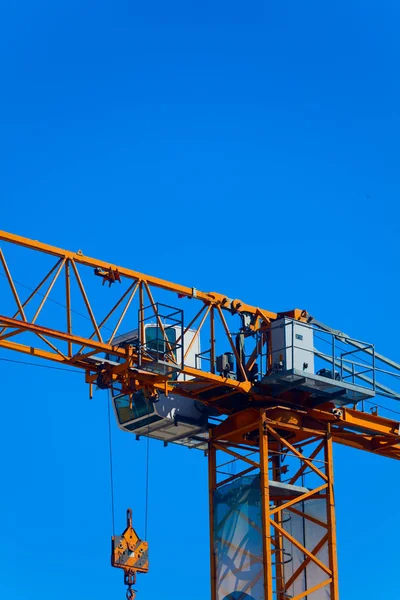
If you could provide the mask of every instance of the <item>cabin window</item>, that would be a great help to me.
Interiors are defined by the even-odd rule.
[[[154,406],[152,402],[147,400],[144,395],[140,390],[132,395],[132,408],[130,405],[130,399],[129,395],[120,396],[114,399],[116,410],[118,415],[118,419],[121,425],[127,422],[154,413]]]
[[[172,349],[174,349],[176,342],[176,328],[166,326],[164,329],[165,337],[160,328],[156,327],[147,327],[145,335],[146,335],[146,348],[150,351],[154,351],[163,354],[167,352],[168,350],[165,338],[170,342]]]

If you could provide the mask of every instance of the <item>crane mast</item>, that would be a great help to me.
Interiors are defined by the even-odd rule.
[[[375,352],[373,345],[354,339],[317,321],[303,309],[278,313],[260,308],[216,292],[203,292],[84,255],[82,251],[71,252],[0,230],[0,260],[3,271],[0,290],[0,348],[82,369],[91,394],[94,386],[109,390],[120,429],[205,451],[208,458],[210,533],[211,600],[322,600],[339,598],[332,447],[335,443],[395,459],[400,459],[399,423],[366,408],[374,405],[377,394],[396,401],[400,396],[389,384],[397,380],[400,365]],[[22,298],[19,280],[29,281],[30,292]],[[128,518],[128,530],[136,535]],[[147,571],[147,547],[143,571]],[[139,547],[143,542],[133,536]]]

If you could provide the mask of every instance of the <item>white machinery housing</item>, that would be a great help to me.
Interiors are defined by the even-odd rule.
[[[287,318],[282,318],[275,321],[271,326],[272,358],[273,368],[279,365],[279,370],[284,371],[294,370],[306,373],[314,373],[314,329],[300,322]]]
[[[295,389],[309,394],[309,405],[314,407],[331,401],[337,406],[353,405],[366,398],[373,398],[375,394],[374,351],[372,346],[344,336],[339,337],[334,331],[320,330],[317,326],[285,317],[281,317],[272,323],[270,331],[271,368],[261,381],[262,384],[272,386],[272,392],[275,397],[289,389]],[[322,350],[316,347],[320,340],[326,344]]]

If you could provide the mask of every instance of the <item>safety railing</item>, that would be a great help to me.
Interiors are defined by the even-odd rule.
[[[302,373],[308,377],[323,377],[375,391],[376,387],[376,371],[375,350],[373,345],[351,338],[345,338],[323,330],[316,326],[289,319],[285,319],[283,323],[274,326],[284,328],[278,336],[271,334],[268,346],[260,357],[261,375],[276,375],[282,372],[291,372]],[[275,338],[283,338],[284,342],[280,347],[275,347],[271,341]]]
[[[184,331],[183,318],[183,311],[158,302],[139,310],[139,316],[138,321],[139,325],[138,330],[139,341],[138,346],[138,363],[139,367],[146,368],[150,370],[154,369],[155,364],[168,364],[172,368],[183,369],[184,365],[184,337],[181,333]]]

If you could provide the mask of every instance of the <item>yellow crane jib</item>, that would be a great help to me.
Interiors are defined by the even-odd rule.
[[[206,452],[208,462],[211,600],[258,598],[265,600],[339,599],[336,524],[333,479],[333,443],[400,460],[400,435],[398,414],[400,363],[375,352],[374,346],[332,328],[299,309],[282,312],[266,310],[216,292],[205,292],[91,257],[0,230],[0,296],[0,350],[16,352],[82,370],[89,385],[108,390],[119,429],[133,434]],[[112,537],[112,566],[123,570],[128,600],[133,600],[136,574],[148,572],[148,545],[138,537],[132,526],[132,512],[128,510],[128,525],[122,535]],[[32,287],[17,281],[12,273],[26,269],[12,249],[18,246],[26,249],[44,272]],[[119,293],[94,294],[92,284],[86,285],[88,269],[103,283],[121,282]],[[57,317],[47,306],[54,301],[64,312]],[[378,414],[378,407],[392,412],[392,419]],[[347,466],[357,476],[357,465],[350,460]],[[382,405],[379,397],[385,397],[397,404]],[[239,512],[245,517],[237,528]],[[183,301],[174,306],[175,294]],[[86,326],[74,315],[86,318]]]
[[[121,536],[112,536],[112,544],[111,563],[113,567],[119,568],[124,571],[124,582],[128,587],[126,596],[128,600],[134,600],[136,591],[131,588],[136,582],[136,573],[148,573],[148,543],[140,539],[132,525],[132,509],[127,509],[127,526]]]

